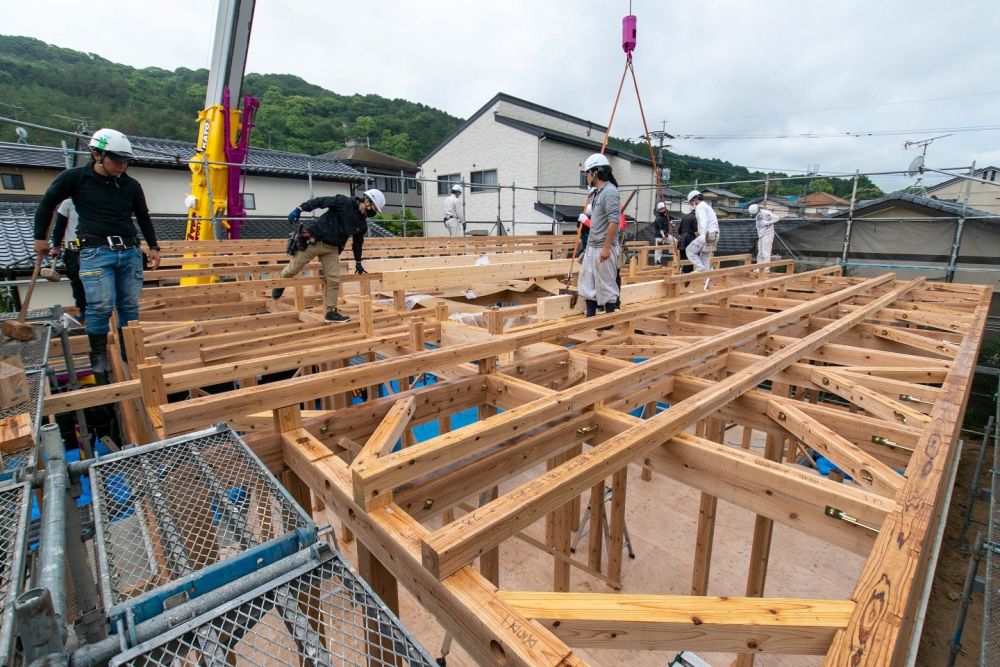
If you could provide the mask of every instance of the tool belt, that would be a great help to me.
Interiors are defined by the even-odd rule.
[[[80,248],[105,247],[115,250],[120,251],[132,248],[138,246],[138,239],[134,236],[129,236],[111,235],[107,236],[91,235],[84,234],[78,236],[78,244]]]

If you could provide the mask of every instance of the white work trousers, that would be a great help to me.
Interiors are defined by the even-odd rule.
[[[596,300],[597,304],[602,307],[606,304],[617,302],[619,297],[619,289],[616,282],[617,272],[614,262],[614,258],[619,252],[619,247],[617,243],[613,243],[611,249],[611,256],[601,263],[599,256],[602,248],[588,245],[584,253],[578,281],[578,292],[580,297],[586,300]]]
[[[693,263],[695,272],[705,272],[709,270],[712,256],[711,252],[705,251],[705,241],[704,236],[699,235],[687,246],[686,250],[687,258]]]
[[[452,217],[446,220],[445,224],[450,236],[464,236],[464,230],[461,222],[458,218]]]
[[[758,241],[758,247],[757,262],[760,264],[766,263],[771,261],[771,255],[774,238],[774,231],[772,226],[767,231],[760,234]]]
[[[665,237],[657,236],[653,239],[656,246],[654,253],[654,263],[658,265],[661,262],[662,252],[661,246],[665,245],[669,246],[673,246],[673,239],[669,236]]]

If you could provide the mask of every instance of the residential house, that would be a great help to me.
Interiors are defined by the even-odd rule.
[[[987,166],[973,172],[972,176],[987,182],[972,181],[960,177],[956,177],[926,188],[928,196],[955,201],[962,202],[967,192],[969,196],[967,204],[974,208],[996,214],[1000,214],[1000,177],[998,177],[999,168],[995,166]]]
[[[807,195],[801,200],[804,216],[810,218],[819,218],[832,216],[837,214],[850,208],[850,202],[832,194],[823,192],[815,192]]]
[[[7,202],[22,201],[38,201],[57,174],[67,167],[67,159],[72,161],[72,153],[64,152],[61,148],[2,142],[0,146],[0,199]]]
[[[423,208],[422,187],[416,178],[420,168],[417,164],[369,148],[351,139],[345,148],[322,154],[320,158],[337,160],[363,173],[366,179],[367,187],[378,187],[386,196],[386,214],[401,213],[404,206],[419,219],[423,218]]]
[[[573,232],[586,197],[586,186],[582,165],[587,156],[600,150],[606,127],[499,92],[421,161],[425,218],[425,235],[446,235],[442,214],[444,201],[454,183],[463,184],[469,233],[527,234]],[[656,194],[652,160],[609,147],[606,153],[622,192],[623,203],[631,191],[639,190],[626,209],[627,216],[646,222],[652,221]]]
[[[756,204],[771,211],[775,214],[782,218],[799,218],[803,215],[799,197],[793,196],[788,197],[771,195],[765,200],[761,197],[754,198],[748,201],[747,204]]]

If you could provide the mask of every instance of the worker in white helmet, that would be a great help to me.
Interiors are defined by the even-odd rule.
[[[595,153],[585,160],[583,167],[589,185],[595,188],[591,204],[591,223],[587,246],[584,254],[578,282],[578,293],[585,301],[587,318],[596,315],[599,307],[610,313],[616,309],[620,292],[616,281],[617,273],[615,259],[620,254],[619,229],[621,210],[619,192],[609,161],[603,154]]]
[[[654,219],[654,242],[656,246],[654,253],[654,262],[657,266],[661,264],[662,252],[661,246],[665,245],[670,246],[674,245],[674,240],[670,232],[669,214],[667,212],[667,206],[665,202],[661,201],[656,204],[656,211]]]
[[[451,195],[446,198],[444,205],[444,223],[448,231],[450,236],[464,236],[466,219],[465,214],[465,209],[462,201],[463,187],[457,183],[451,186]]]
[[[695,265],[695,272],[709,272],[712,257],[717,247],[719,236],[719,224],[717,216],[700,191],[692,190],[687,197],[687,202],[693,206],[697,222],[697,235],[687,248],[686,253],[688,258]],[[705,278],[704,289],[708,289],[710,278]]]
[[[62,201],[71,197],[79,216],[77,235],[80,247],[80,276],[85,290],[86,306],[85,319],[90,348],[91,369],[98,384],[107,384],[110,369],[107,348],[111,317],[116,310],[120,328],[139,318],[139,298],[142,287],[143,257],[136,222],[148,247],[149,267],[156,270],[160,260],[156,235],[141,184],[125,172],[135,158],[130,140],[118,130],[103,128],[94,133],[89,142],[91,160],[87,165],[63,171],[48,188],[36,211],[34,230],[34,250],[38,256],[50,251],[48,232],[53,213]]]
[[[748,213],[755,218],[756,228],[758,235],[758,241],[757,264],[770,263],[774,237],[774,225],[781,218],[769,210],[761,207],[756,204],[751,204],[748,208]]]
[[[327,210],[318,218],[312,218],[299,225],[289,249],[293,257],[280,274],[281,279],[295,276],[315,257],[319,257],[325,279],[325,321],[329,323],[347,322],[350,318],[338,312],[338,302],[340,279],[340,265],[339,256],[350,238],[352,242],[352,250],[358,275],[366,272],[362,264],[362,249],[364,237],[368,230],[367,218],[381,212],[385,205],[385,198],[382,192],[376,189],[368,189],[361,196],[353,197],[342,195],[318,197],[304,202],[290,212],[288,219],[290,223],[298,223],[301,213],[323,208]],[[279,299],[285,290],[282,286],[272,290],[272,298]]]

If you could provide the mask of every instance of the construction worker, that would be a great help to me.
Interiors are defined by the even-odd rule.
[[[751,204],[748,208],[748,213],[755,218],[758,241],[757,264],[763,264],[771,261],[771,251],[773,246],[774,234],[774,224],[781,218],[769,210],[761,208],[756,204]]]
[[[687,202],[693,206],[697,222],[697,235],[687,248],[687,256],[695,266],[695,272],[705,272],[709,271],[712,256],[717,246],[719,235],[719,225],[717,216],[700,191],[692,190],[687,197]],[[710,278],[706,278],[703,289],[708,290]]]
[[[590,231],[578,281],[578,293],[585,301],[587,318],[596,315],[598,307],[603,307],[607,313],[614,312],[618,303],[620,291],[616,282],[617,270],[615,259],[619,254],[618,229],[621,217],[620,198],[616,182],[609,161],[603,154],[594,153],[585,160],[584,167],[588,184],[594,186],[595,190],[591,205],[592,211]]]
[[[451,188],[451,195],[446,198],[444,205],[444,223],[448,231],[450,236],[464,236],[466,220],[464,206],[462,202],[462,187],[458,184],[454,184]]]
[[[85,323],[86,295],[79,273],[80,269],[79,242],[77,238],[78,216],[72,199],[66,199],[57,208],[54,228],[52,235],[52,247],[50,254],[55,258],[61,257],[65,267],[66,274],[70,281],[74,302],[78,310],[81,323]]]
[[[657,247],[654,253],[654,262],[657,266],[661,264],[662,250],[660,245],[673,245],[674,241],[670,233],[669,215],[667,212],[667,204],[662,201],[657,203],[656,208],[656,213],[654,219],[654,242]]]
[[[349,317],[341,314],[337,308],[340,282],[340,265],[339,256],[350,238],[352,242],[352,250],[358,274],[365,273],[362,263],[362,249],[364,236],[367,232],[367,218],[381,212],[385,205],[385,196],[377,189],[368,189],[359,198],[342,195],[319,197],[304,202],[290,212],[287,219],[293,224],[298,222],[302,212],[307,212],[322,208],[327,210],[318,218],[311,218],[300,226],[298,249],[292,259],[281,272],[280,278],[289,278],[295,276],[316,256],[320,259],[325,279],[325,322],[336,323],[349,321]],[[284,287],[272,289],[272,299],[278,299],[283,295]]]
[[[92,159],[88,165],[62,171],[47,190],[36,211],[34,226],[34,250],[38,255],[49,252],[48,227],[55,207],[66,198],[72,198],[79,217],[77,236],[80,246],[80,276],[86,295],[86,330],[89,338],[92,370],[98,383],[106,383],[108,370],[107,342],[111,312],[117,309],[119,325],[123,327],[139,317],[139,297],[142,287],[143,261],[135,226],[132,221],[133,214],[149,247],[149,266],[155,270],[160,262],[159,249],[141,184],[124,173],[134,156],[129,139],[119,131],[103,128],[94,133],[89,143]]]
[[[694,208],[686,203],[682,206],[687,209],[678,226],[678,250],[683,261],[689,259],[687,255],[687,248],[697,236],[697,221]],[[691,273],[694,269],[693,263],[682,265],[681,273]]]

